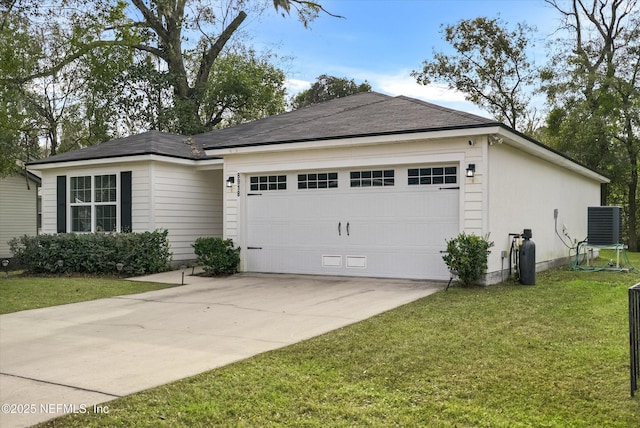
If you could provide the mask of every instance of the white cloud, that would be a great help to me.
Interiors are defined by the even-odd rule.
[[[470,102],[465,100],[465,94],[454,89],[450,89],[443,85],[434,84],[424,85],[417,83],[408,70],[402,70],[393,74],[382,74],[376,73],[368,77],[369,82],[374,90],[394,96],[404,95],[405,96],[422,100],[446,107],[490,118],[489,114]]]
[[[296,79],[287,79],[285,82],[285,87],[289,95],[294,95],[301,91],[309,88],[313,82],[304,80]]]
[[[358,84],[366,79],[374,91],[393,96],[401,95],[422,100],[446,107],[490,118],[489,114],[470,102],[466,101],[463,93],[445,86],[436,84],[424,85],[418,84],[407,69],[388,74],[338,67],[332,70],[327,74],[354,79]],[[285,85],[290,96],[310,87],[313,81],[297,79],[287,79]]]

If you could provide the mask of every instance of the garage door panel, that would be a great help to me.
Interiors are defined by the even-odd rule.
[[[408,186],[398,179],[395,186],[380,188],[348,188],[343,182],[338,189],[289,189],[285,191],[269,192],[247,198],[247,245],[261,250],[248,250],[245,256],[245,269],[249,271],[414,278],[448,279],[448,272],[440,252],[446,248],[446,241],[459,233],[459,191],[455,189],[442,190],[436,186]]]

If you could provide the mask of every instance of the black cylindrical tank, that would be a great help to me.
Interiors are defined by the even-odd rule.
[[[535,285],[535,270],[536,266],[535,253],[535,243],[530,240],[532,236],[531,229],[525,229],[523,235],[524,240],[519,250],[520,283],[524,285]]]

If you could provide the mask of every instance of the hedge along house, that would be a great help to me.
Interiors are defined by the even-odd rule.
[[[38,170],[42,173],[42,232],[50,234],[72,232],[76,233],[168,230],[174,261],[194,259],[192,244],[199,236],[222,236],[222,159],[208,159],[202,149],[190,138],[153,131],[144,133],[57,155],[30,163],[28,168]]]
[[[462,231],[490,237],[495,243],[489,262],[487,283],[500,281],[509,262],[502,257],[511,244],[509,234],[531,229],[537,246],[537,264],[542,268],[568,256],[568,250],[556,234],[556,223],[565,225],[571,235],[582,240],[587,234],[587,207],[600,205],[601,185],[609,180],[498,122],[405,97],[391,97],[377,93],[362,93],[241,125],[187,138],[153,132],[110,142],[32,163],[29,167],[43,171],[43,232],[168,229],[176,261],[193,258],[191,245],[199,235],[231,238],[242,250],[240,271],[435,279],[448,279],[449,273],[441,257],[447,241]]]

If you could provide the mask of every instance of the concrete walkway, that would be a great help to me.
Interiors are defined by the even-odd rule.
[[[209,278],[185,275],[185,285],[181,287],[181,271],[138,278],[134,280],[172,283],[177,286],[157,291],[0,315],[0,423],[2,428],[27,426],[73,411],[80,411],[122,396],[187,377],[267,351],[285,346],[348,325],[423,297],[444,288],[444,283],[405,280],[287,275],[241,274],[226,278]]]

